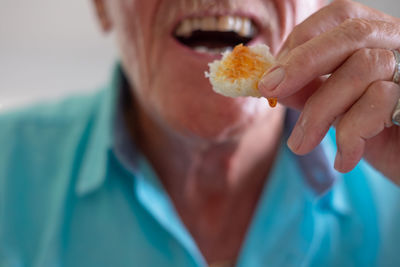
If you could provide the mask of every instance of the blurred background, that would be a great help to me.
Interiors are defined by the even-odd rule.
[[[91,0],[0,0],[0,111],[12,107],[18,106],[40,100],[59,98],[67,94],[94,90],[108,81],[116,56],[112,36],[107,36],[102,33],[91,5]]]
[[[91,6],[91,0],[36,0],[32,1],[22,0],[0,0],[0,111],[41,100],[57,99],[71,93],[91,91],[106,83],[110,76],[110,72],[117,56],[117,52],[113,44],[113,37],[102,34]],[[400,18],[400,0],[362,0],[361,2],[386,12]]]

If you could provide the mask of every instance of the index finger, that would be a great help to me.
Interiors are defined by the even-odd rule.
[[[260,93],[267,97],[285,98],[294,94],[317,77],[332,73],[336,69],[351,55],[360,48],[375,48],[394,49],[400,47],[400,41],[397,37],[400,33],[399,26],[389,22],[383,21],[372,21],[361,19],[349,19],[337,27],[314,38],[295,48],[286,56],[263,77],[259,84]]]
[[[346,19],[355,18],[360,18],[374,20],[378,20],[393,21],[395,18],[377,10],[353,1],[343,0],[336,0],[321,9],[317,12],[313,14],[294,28],[283,45],[278,57],[282,57],[292,49],[323,33],[332,29],[344,22]]]

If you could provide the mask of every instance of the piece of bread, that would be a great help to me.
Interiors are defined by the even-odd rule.
[[[231,51],[224,52],[221,60],[216,60],[209,64],[209,72],[204,73],[210,81],[214,91],[225,96],[232,97],[246,96],[261,97],[258,88],[258,83],[263,75],[274,63],[274,59],[270,52],[269,47],[263,44],[259,44],[249,47],[239,44]],[[268,99],[270,106],[272,107],[276,106],[276,99]]]

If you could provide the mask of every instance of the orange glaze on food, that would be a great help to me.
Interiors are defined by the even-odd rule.
[[[216,76],[226,77],[232,81],[239,79],[251,79],[255,81],[253,86],[255,90],[258,90],[257,85],[262,76],[272,65],[271,63],[266,61],[258,55],[254,53],[247,47],[240,44],[235,47],[231,53],[224,61],[224,68],[220,68]],[[271,107],[275,107],[278,101],[274,98],[270,98],[272,99],[268,99],[269,104]]]
[[[275,107],[277,104],[277,99],[275,98],[268,98],[268,100],[270,107]]]

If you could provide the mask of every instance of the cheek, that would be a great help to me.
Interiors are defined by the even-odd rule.
[[[155,34],[163,27],[152,21],[155,13],[155,0],[139,0],[135,1],[123,0],[115,0],[120,4],[115,4],[114,17],[115,28],[120,49],[122,63],[128,79],[134,88],[136,97],[149,115],[159,123],[180,133],[211,138],[217,138],[227,134],[236,134],[245,130],[260,113],[265,113],[268,105],[265,99],[232,99],[217,95],[212,91],[209,82],[204,76],[208,61],[203,61],[183,56],[170,37],[169,33]]]
[[[148,88],[148,80],[143,77],[149,77],[149,63],[148,65],[150,36],[151,32],[150,21],[152,10],[155,6],[155,0],[148,0],[144,1],[140,0],[119,0],[112,3],[111,5],[111,13],[113,26],[119,48],[121,62],[127,74],[129,81],[135,86]]]
[[[153,114],[158,120],[181,134],[193,136],[200,136],[204,138],[218,139],[228,135],[234,135],[238,134],[252,123],[257,114],[263,113],[268,105],[266,100],[250,98],[243,99],[238,99],[229,98],[218,95],[212,91],[210,83],[204,76],[204,71],[206,67],[197,66],[193,63],[180,64],[175,60],[168,64],[160,64],[160,70],[159,75],[155,77],[151,88],[151,92],[147,99],[147,104],[152,107]],[[166,61],[170,56],[166,55]]]

